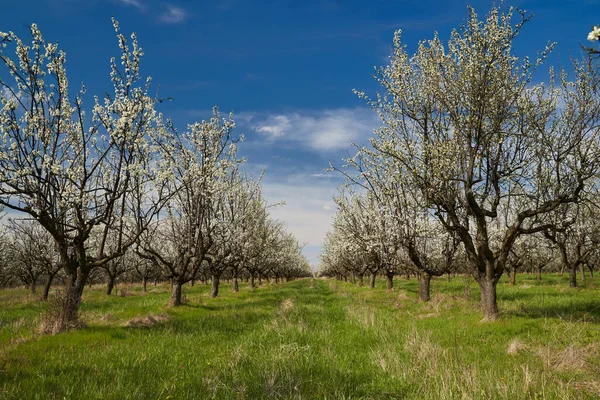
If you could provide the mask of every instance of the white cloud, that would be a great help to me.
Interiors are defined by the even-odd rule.
[[[271,138],[275,138],[283,136],[284,132],[288,130],[292,127],[289,117],[282,115],[276,115],[268,118],[268,121],[254,128],[256,131],[265,134]]]
[[[366,142],[366,138],[371,136],[373,129],[379,126],[380,122],[376,114],[368,108],[357,108],[353,109],[342,108],[326,110],[271,114],[249,113],[243,113],[239,116],[241,120],[249,124],[252,130],[263,135],[267,139],[272,142],[281,141],[296,142],[309,149],[317,151],[328,151],[348,148],[351,142]]]
[[[2,96],[8,101],[10,101],[12,99],[17,99],[15,95],[9,89],[9,88],[3,86],[0,89]]]
[[[185,10],[179,7],[171,5],[167,5],[167,10],[160,18],[161,21],[167,23],[179,23],[183,21],[187,18],[187,14]],[[134,0],[132,1],[138,1]]]
[[[143,4],[138,0],[117,0],[121,3],[128,6],[132,6],[139,9],[140,10],[144,10],[145,8]]]
[[[271,202],[284,201],[285,205],[271,208],[270,212],[273,217],[283,222],[290,233],[294,234],[300,243],[305,245],[303,253],[311,263],[315,270],[318,266],[318,254],[321,250],[324,238],[331,225],[331,219],[337,209],[332,196],[338,193],[336,183],[313,179],[309,173],[302,178],[298,175],[289,177],[282,181],[275,181],[267,170],[263,183],[263,192],[266,199]]]

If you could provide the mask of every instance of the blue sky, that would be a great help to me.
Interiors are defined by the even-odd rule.
[[[467,17],[467,4],[472,5],[482,17],[495,2],[489,1],[378,0],[364,1],[307,0],[253,1],[231,0],[198,1],[128,0],[11,0],[0,6],[0,31],[13,31],[25,38],[29,24],[36,22],[47,40],[58,42],[67,55],[70,84],[74,88],[84,81],[90,95],[110,90],[109,59],[119,51],[110,19],[114,14],[126,34],[135,31],[145,52],[142,67],[143,75],[153,77],[154,88],[164,97],[172,97],[173,101],[159,107],[179,127],[209,116],[212,106],[218,105],[223,112],[234,112],[240,132],[248,139],[240,145],[240,151],[248,160],[248,169],[257,175],[266,167],[264,186],[267,195],[272,201],[285,200],[287,204],[272,211],[306,246],[304,252],[314,265],[324,236],[335,208],[331,198],[342,181],[339,175],[324,173],[330,159],[340,166],[342,158],[352,153],[351,141],[364,142],[377,125],[376,116],[352,92],[353,87],[373,94],[378,88],[371,76],[375,65],[385,64],[389,55],[394,31],[401,28],[409,51],[413,51],[420,39],[430,38],[435,30],[444,38]],[[504,3],[534,12],[535,16],[515,42],[515,52],[533,57],[549,41],[559,42],[548,64],[568,64],[569,56],[578,54],[592,25],[600,23],[600,0],[523,0]]]

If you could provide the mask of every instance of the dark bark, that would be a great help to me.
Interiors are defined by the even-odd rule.
[[[216,298],[218,295],[220,280],[220,274],[213,274],[212,277],[212,282],[210,296],[212,298]]]
[[[36,279],[32,279],[29,286],[30,288],[30,292],[32,295],[36,293]]]
[[[569,269],[569,275],[570,283],[570,287],[577,287],[576,268],[575,266],[571,266]]]
[[[181,305],[182,293],[182,283],[173,279],[172,282],[172,291],[171,296],[169,302],[169,306],[171,306],[176,307]]]
[[[109,280],[107,284],[106,295],[111,295],[114,287],[115,279],[114,277],[109,277]]]
[[[538,266],[537,271],[537,279],[538,281],[542,281],[542,272],[543,266]]]
[[[237,276],[234,276],[232,282],[232,288],[233,292],[239,292],[239,285]]]
[[[364,285],[364,276],[363,274],[359,274],[358,277],[359,278],[358,281],[358,286],[361,287]]]
[[[510,280],[509,282],[511,286],[514,286],[516,283],[516,276],[517,268],[515,267],[513,267],[510,276]]]
[[[386,283],[387,290],[393,290],[394,288],[393,280],[394,274],[392,273],[386,273],[387,282]]]
[[[249,287],[250,289],[254,289],[255,287],[255,280],[254,275],[255,274],[251,273],[249,279]]]
[[[143,277],[142,284],[143,293],[146,293],[147,291],[147,278],[145,277]]]
[[[53,275],[49,275],[44,287],[44,292],[43,290],[42,298],[44,301],[48,300],[49,291],[51,287],[51,285],[55,275],[51,274]]]
[[[420,274],[419,279],[419,298],[420,300],[425,302],[430,301],[430,285],[431,275],[428,273],[424,271],[423,270]]]
[[[370,288],[375,288],[376,275],[378,275],[374,272],[372,272],[371,275],[370,284]]]
[[[485,320],[494,320],[499,317],[499,313],[497,305],[496,296],[496,289],[497,283],[496,279],[492,278],[490,279],[484,275],[480,277],[478,282],[480,287],[481,306]]]
[[[67,269],[69,276],[67,280],[67,286],[65,292],[63,303],[63,307],[59,314],[57,320],[53,322],[53,327],[46,327],[46,332],[54,334],[68,330],[76,326],[78,319],[78,311],[80,306],[83,290],[88,279],[90,271],[85,266],[82,268],[71,268]]]

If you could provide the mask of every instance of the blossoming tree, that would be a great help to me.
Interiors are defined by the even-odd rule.
[[[148,94],[150,79],[140,82],[140,60],[143,53],[134,34],[128,39],[121,33],[117,22],[113,20],[121,53],[119,63],[113,58],[110,63],[113,92],[102,99],[95,97],[91,114],[84,111],[84,87],[74,98],[70,94],[66,68],[66,54],[54,43],[46,42],[36,24],[31,25],[31,43],[27,44],[12,32],[0,34],[0,86],[0,204],[7,208],[29,214],[47,230],[56,243],[63,268],[69,276],[65,299],[64,314],[50,329],[55,332],[69,328],[77,319],[81,297],[87,278],[92,270],[122,255],[136,240],[164,204],[161,176],[156,174],[150,160],[159,158],[149,134],[160,125],[160,117],[154,110],[155,101]],[[89,243],[93,230],[98,240],[91,249]],[[109,251],[106,245],[109,240],[115,244]],[[12,48],[15,53],[11,56],[8,51]]]
[[[471,8],[469,20],[459,29],[452,32],[446,47],[436,35],[430,40],[421,42],[414,56],[407,55],[400,31],[396,32],[390,65],[377,70],[377,80],[385,90],[372,99],[361,93],[378,113],[383,123],[371,144],[375,151],[397,165],[407,185],[421,193],[426,205],[448,231],[456,235],[463,245],[471,272],[479,284],[484,319],[497,318],[496,286],[504,270],[511,248],[520,235],[541,232],[554,223],[545,217],[562,204],[577,202],[584,187],[596,175],[598,164],[598,74],[586,63],[576,64],[572,82],[562,70],[549,85],[532,85],[532,75],[553,45],[547,46],[535,63],[512,54],[513,41],[530,18],[521,12],[519,22],[513,25],[514,13],[512,9],[505,13],[495,7],[482,22]],[[495,248],[490,233],[491,224],[499,226],[500,245]],[[515,208],[510,218],[505,218],[507,208]]]

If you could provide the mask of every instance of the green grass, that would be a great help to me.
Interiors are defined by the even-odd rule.
[[[178,308],[166,308],[168,286],[151,286],[144,296],[137,287],[127,287],[130,296],[104,296],[102,286],[85,291],[81,315],[88,327],[55,336],[37,335],[44,305],[19,289],[0,291],[0,399],[74,398],[81,399],[179,399],[292,398],[313,399],[481,398],[531,399],[542,398],[597,398],[600,394],[600,296],[589,279],[585,288],[569,289],[567,278],[547,275],[541,283],[521,274],[515,287],[500,283],[499,302],[503,318],[494,322],[481,322],[477,285],[462,277],[432,281],[433,300],[427,304],[416,301],[417,281],[397,278],[395,291],[389,293],[381,280],[375,290],[340,281],[311,279],[264,286],[252,292],[243,285],[240,293],[232,293],[225,283],[218,299],[209,299],[207,286],[186,287],[187,304]]]

